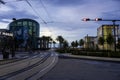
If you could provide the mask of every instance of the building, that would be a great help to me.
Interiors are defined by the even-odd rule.
[[[25,18],[23,19],[17,19],[19,20],[14,19],[14,21],[9,24],[9,28],[10,32],[12,32],[13,33],[15,38],[18,40],[20,40],[18,41],[22,43],[18,46],[21,47],[25,47],[27,45],[28,41],[28,40],[32,42],[28,43],[32,46],[31,47],[35,49],[38,48],[37,39],[38,36],[39,38],[39,23],[37,21],[30,19]]]
[[[103,38],[105,41],[103,46],[105,50],[109,50],[114,49],[114,44],[111,45],[113,46],[108,45],[106,40],[109,34],[113,35],[114,37],[114,26],[112,25],[104,25],[100,26],[97,30],[97,34],[98,38],[97,36],[98,40],[100,37],[104,37]],[[116,40],[117,41],[118,39],[118,35],[119,37],[118,33],[119,29],[119,25],[115,25],[115,32],[116,36],[115,34]],[[103,45],[98,45],[99,49],[103,49],[102,46]],[[116,43],[117,43],[118,42],[116,42]]]
[[[88,36],[88,35],[84,37],[84,48],[91,49],[96,49],[97,41],[97,37],[92,36]]]
[[[13,35],[12,32],[11,34],[9,30],[5,29],[0,29],[0,51],[3,51],[3,49],[8,48],[6,49],[13,47],[11,46],[15,46],[14,45],[12,42],[14,38],[13,39]],[[12,45],[8,45],[11,44],[12,43]],[[7,47],[6,48],[6,46],[7,46]]]

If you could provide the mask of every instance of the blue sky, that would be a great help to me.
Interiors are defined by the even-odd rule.
[[[10,19],[14,18],[18,19],[23,18],[30,18],[35,20],[39,22],[40,24],[40,36],[42,36],[44,35],[53,37],[54,39],[59,35],[61,35],[66,39],[71,42],[71,41],[78,40],[82,38],[88,34],[90,36],[96,36],[97,34],[97,28],[101,26],[103,24],[112,24],[112,22],[94,22],[92,21],[88,22],[84,22],[80,20],[86,17],[93,19],[99,17],[105,19],[120,19],[120,0],[32,0],[28,0],[31,4],[35,10],[34,12],[28,4],[27,4],[26,0],[2,0],[6,2],[6,5],[0,4],[0,28],[6,28],[8,24],[13,20]],[[46,22],[50,22],[51,23],[44,24],[43,20],[44,21]],[[120,24],[120,22],[117,22],[117,24]],[[41,1],[42,1],[43,4],[41,4]],[[37,14],[35,12],[36,10]]]

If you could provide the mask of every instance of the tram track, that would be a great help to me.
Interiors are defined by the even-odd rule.
[[[39,56],[37,57],[32,58],[37,60],[37,61],[32,63],[32,65],[30,61],[29,62],[27,65],[30,65],[21,69],[7,74],[0,76],[0,80],[6,80],[11,77],[13,77],[21,73],[25,73],[24,72],[33,68],[41,64],[46,60],[47,60],[47,58],[51,55],[49,54],[45,55],[43,58],[39,59]],[[14,63],[14,65],[15,65],[15,64]]]

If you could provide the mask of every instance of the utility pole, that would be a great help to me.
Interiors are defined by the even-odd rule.
[[[113,22],[114,34],[114,49],[116,53],[116,31],[115,22],[117,21],[113,20],[112,22]]]

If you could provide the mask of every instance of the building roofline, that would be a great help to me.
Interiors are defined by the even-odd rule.
[[[85,36],[84,38],[88,37],[93,38],[97,38],[97,36]]]
[[[108,26],[113,26],[113,24],[104,24],[97,28],[98,31],[101,27]],[[120,25],[118,24],[114,25],[118,27]]]
[[[39,24],[36,20],[28,18],[20,18],[22,19],[17,19],[12,21],[10,24],[15,22],[20,21],[26,20],[33,21]]]

